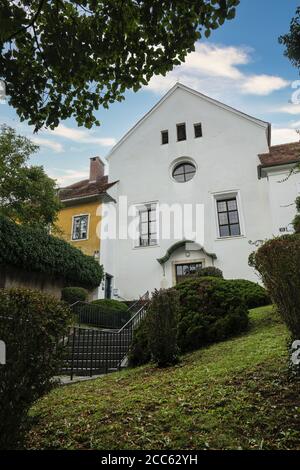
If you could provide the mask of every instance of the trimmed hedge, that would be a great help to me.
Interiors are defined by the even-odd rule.
[[[62,300],[66,302],[70,305],[76,302],[81,301],[86,301],[88,296],[88,292],[86,289],[79,287],[66,287],[62,289],[61,301]]]
[[[74,312],[79,315],[80,321],[84,323],[101,327],[110,328],[121,328],[131,317],[132,312],[128,311],[128,307],[125,303],[112,299],[99,299],[86,304],[79,304],[74,308]]]
[[[205,267],[198,270],[196,274],[197,277],[214,277],[223,278],[223,272],[219,269],[215,267],[211,266],[212,267]]]
[[[227,281],[234,291],[242,297],[249,310],[251,309],[271,304],[271,300],[265,288],[258,284],[247,280],[239,279],[237,280],[229,280]]]
[[[182,352],[198,349],[208,344],[224,340],[247,329],[248,323],[248,309],[241,294],[238,290],[233,289],[230,281],[212,277],[201,277],[203,278],[191,279],[179,284],[175,287],[179,294],[179,302],[180,304],[178,322],[178,343]]]
[[[66,334],[68,325],[71,319],[71,313],[68,307],[51,296],[37,291],[25,289],[0,289],[0,338],[6,343],[6,364],[0,366],[0,449],[15,449],[21,446],[24,433],[28,423],[27,412],[34,402],[53,387],[53,376],[57,375],[62,357],[63,348],[59,340]]]
[[[165,367],[173,365],[177,363],[179,359],[179,349],[177,343],[177,321],[179,305],[178,300],[178,292],[174,289],[162,289],[153,291],[150,304],[147,310],[146,315],[134,332],[133,339],[128,356],[129,366],[136,367],[152,361],[156,363],[158,367]]]
[[[91,257],[84,254],[78,249],[63,240],[47,234],[44,230],[24,226],[17,224],[0,215],[0,265],[7,266],[13,266],[27,270],[43,273],[52,278],[59,277],[63,279],[68,283],[77,285],[88,288],[95,288],[100,284],[103,276],[103,268]]]
[[[257,269],[260,274],[265,285],[283,320],[286,324],[291,333],[292,339],[296,340],[300,339],[300,234],[294,234],[292,235],[286,235],[269,240],[262,245],[256,252],[249,256],[249,264]]]

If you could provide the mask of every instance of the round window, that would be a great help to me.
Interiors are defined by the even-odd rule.
[[[189,181],[193,178],[196,172],[196,168],[194,164],[190,162],[183,162],[185,163],[180,163],[175,166],[173,170],[172,175],[175,181],[182,183]]]

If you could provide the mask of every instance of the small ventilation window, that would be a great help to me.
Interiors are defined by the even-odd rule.
[[[163,130],[165,131],[161,131],[161,141],[162,145],[168,144],[169,142],[169,137],[168,130]]]
[[[182,124],[177,124],[177,139],[178,141],[182,141],[186,140],[186,127],[185,123],[180,123]]]
[[[196,123],[198,124],[194,124],[194,130],[195,138],[201,138],[203,136],[202,131],[202,124],[200,123]]]

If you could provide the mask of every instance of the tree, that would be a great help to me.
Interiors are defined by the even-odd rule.
[[[279,42],[285,46],[285,54],[296,67],[300,69],[300,7],[298,7],[296,11],[295,16],[291,21],[289,33],[280,37]]]
[[[20,0],[16,2],[2,0],[0,7],[0,45],[2,53],[0,60],[0,77],[5,81],[9,102],[16,110],[22,120],[27,120],[38,130],[43,126],[55,128],[61,120],[74,116],[79,124],[90,128],[93,124],[100,125],[92,112],[100,106],[107,108],[111,102],[123,100],[126,89],[136,91],[148,83],[153,75],[165,74],[185,59],[186,55],[194,49],[194,44],[203,34],[207,37],[227,19],[233,19],[239,0],[126,0],[108,0],[104,1],[86,0]]]
[[[38,147],[25,137],[16,134],[16,131],[10,127],[3,125],[0,129],[0,214],[4,215],[15,221],[29,225],[37,225],[41,227],[47,227],[55,222],[59,210],[61,206],[57,193],[55,181],[48,177],[41,166],[28,166],[26,164],[30,156],[38,150]]]

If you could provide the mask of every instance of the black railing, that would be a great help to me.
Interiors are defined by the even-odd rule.
[[[77,326],[70,328],[68,336],[64,338],[63,343],[65,347],[65,358],[63,367],[61,373],[69,375],[72,381],[74,375],[82,376],[87,375],[92,376],[106,373],[118,370],[125,365],[126,359],[132,340],[134,330],[145,316],[148,302],[148,296],[144,295],[137,303],[132,306],[131,311],[136,310],[128,322],[123,325],[119,330],[111,331]]]
[[[105,310],[105,307],[96,303],[90,303],[79,301],[71,305],[71,308],[74,314],[76,323],[79,325],[77,326],[86,325],[109,329],[120,329],[123,325],[129,321],[134,312],[136,312],[145,301],[149,298],[148,292],[135,302],[125,311],[116,311],[118,310],[110,311],[109,309]]]

